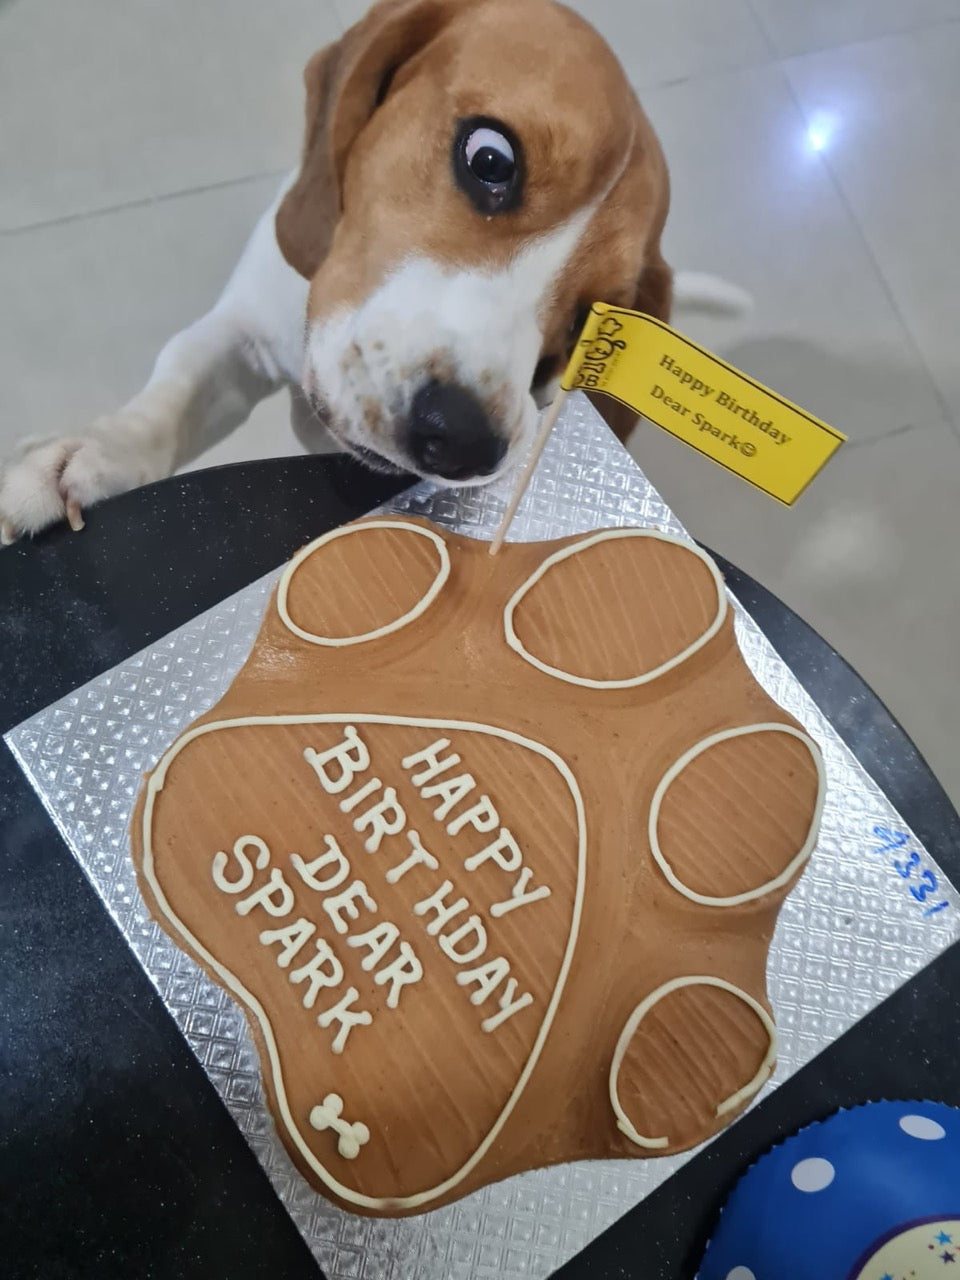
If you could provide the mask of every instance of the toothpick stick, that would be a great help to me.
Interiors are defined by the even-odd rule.
[[[550,434],[569,395],[568,391],[561,389],[544,415],[531,455],[526,465],[503,518],[489,547],[489,554],[494,557],[501,549],[507,533],[538,462],[543,452]]]

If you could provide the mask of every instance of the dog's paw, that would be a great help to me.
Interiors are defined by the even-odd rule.
[[[151,476],[136,450],[91,432],[90,435],[25,441],[20,448],[0,469],[0,541],[7,546],[23,536],[31,536],[65,518],[76,532],[83,527],[83,511],[97,502],[146,482]]]

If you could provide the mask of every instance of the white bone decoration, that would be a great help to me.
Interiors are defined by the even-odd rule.
[[[337,1136],[337,1152],[346,1159],[354,1159],[359,1155],[361,1147],[370,1141],[370,1129],[362,1122],[347,1123],[343,1118],[344,1101],[339,1095],[331,1093],[324,1098],[322,1103],[313,1108],[309,1117],[311,1126],[318,1131],[333,1129]]]

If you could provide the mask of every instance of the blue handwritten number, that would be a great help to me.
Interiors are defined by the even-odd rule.
[[[937,878],[933,872],[928,869],[923,872],[921,879],[923,882],[917,887],[910,887],[910,894],[919,902],[924,903],[931,892],[935,892],[938,887]]]
[[[921,861],[919,854],[913,850],[910,855],[909,862],[905,865],[899,861],[893,859],[893,865],[901,877],[908,880],[912,875],[914,869]]]
[[[909,843],[909,837],[906,832],[892,830],[885,825],[878,824],[873,827],[873,835],[884,842],[871,851],[878,855],[888,854],[900,849]],[[918,876],[919,884],[909,886],[910,895],[919,903],[924,904],[929,896],[938,890],[937,876],[930,869],[923,869]],[[909,856],[903,861],[891,858],[891,864],[901,878],[905,880],[912,879],[915,871],[921,864],[921,856],[915,851],[910,851]],[[942,901],[926,908],[923,912],[924,919],[931,917],[950,906],[948,901]]]
[[[885,842],[875,849],[875,853],[881,854],[895,850],[902,847],[908,842],[909,838],[905,832],[894,832],[888,827],[878,824],[874,829],[874,835]]]

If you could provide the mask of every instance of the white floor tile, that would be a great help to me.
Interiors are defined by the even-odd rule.
[[[667,255],[673,266],[717,272],[747,289],[757,301],[754,313],[741,321],[699,319],[676,313],[677,325],[760,380],[856,439],[880,435],[908,424],[928,423],[943,416],[942,404],[907,331],[890,300],[873,261],[820,156],[810,149],[805,124],[782,73],[773,66],[700,79],[648,92],[645,101],[662,138],[671,168],[673,197],[666,238]]]
[[[901,721],[956,802],[960,804],[960,753],[956,750],[960,718],[960,557],[960,505],[957,501],[960,443],[945,423],[842,449],[793,509],[785,509],[655,427],[644,423],[634,434],[630,451],[693,534],[759,580],[801,615],[849,661]]]
[[[360,20],[371,7],[367,0],[332,0],[333,7],[341,26],[345,30]]]
[[[0,7],[0,228],[18,227],[163,194],[292,166],[299,152],[303,121],[302,69],[313,51],[338,34],[341,26],[328,0],[204,0],[200,3],[146,0],[31,0]]]
[[[80,432],[98,415],[115,410],[142,386],[165,339],[203,313],[213,304],[256,220],[275,194],[276,182],[267,178],[230,187],[0,236],[0,429],[0,457],[23,435]],[[288,425],[278,423],[273,405],[245,434],[248,455],[270,456],[298,450]],[[243,438],[230,442],[217,456],[222,460],[243,456]]]
[[[612,45],[636,88],[654,85],[722,69],[745,66],[768,60],[771,47],[747,0],[645,0],[641,3],[631,3],[627,0],[572,0],[571,6],[594,25]]]
[[[833,136],[823,153],[856,217],[899,309],[916,338],[955,424],[960,424],[960,240],[957,236],[960,178],[960,22],[801,58],[788,63],[788,72],[808,119],[833,120]]]
[[[958,0],[752,0],[756,12],[775,47],[781,55],[802,53],[954,19],[960,16]]]

